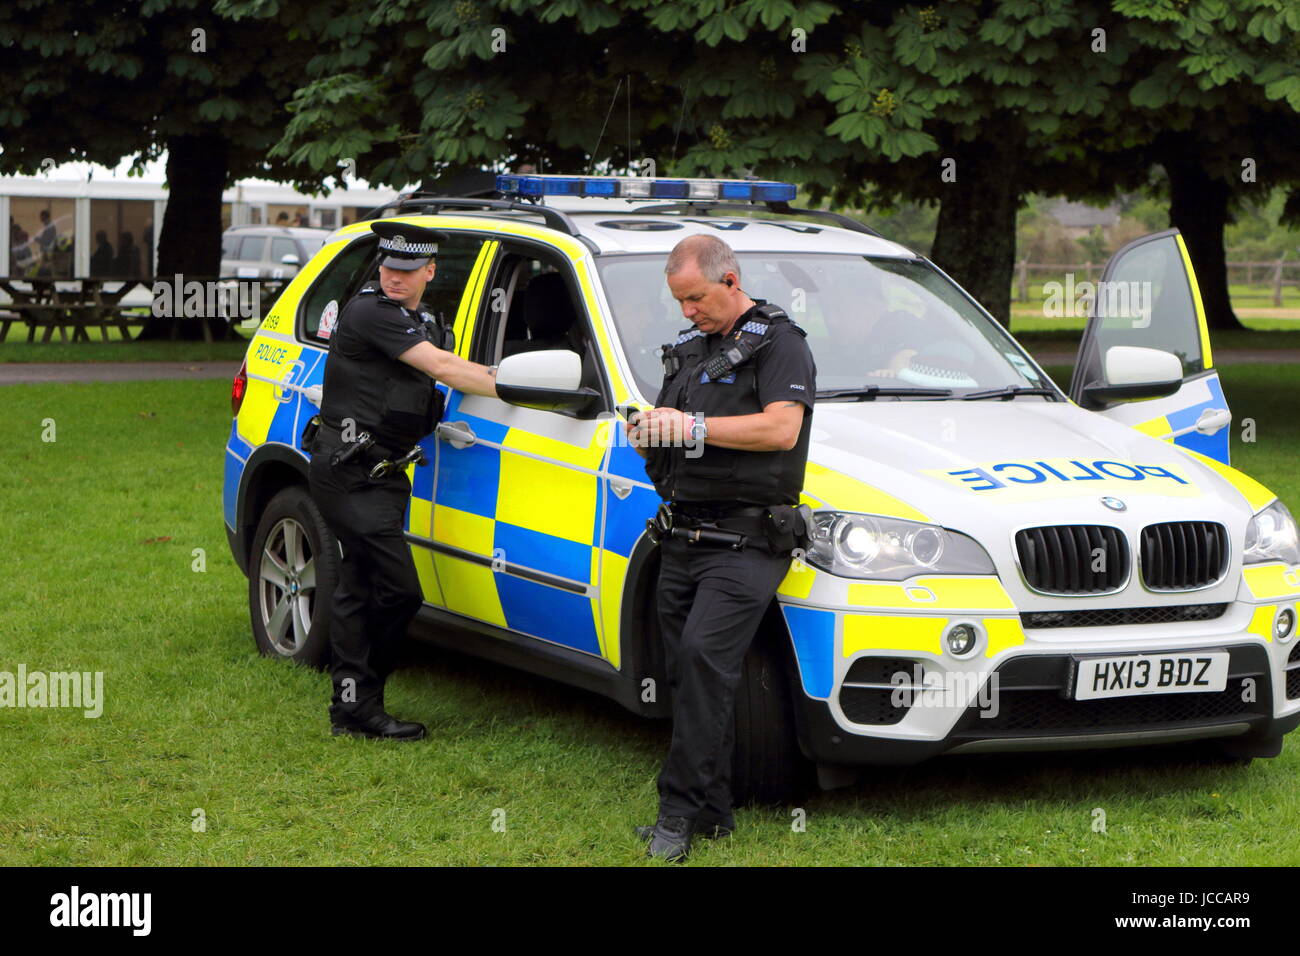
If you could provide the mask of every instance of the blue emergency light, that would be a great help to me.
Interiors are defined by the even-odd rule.
[[[503,174],[496,177],[496,189],[504,195],[529,199],[554,196],[668,200],[728,200],[752,202],[789,202],[796,197],[796,186],[788,183],[752,180],[690,179],[632,177],[582,176],[578,177],[548,174]]]

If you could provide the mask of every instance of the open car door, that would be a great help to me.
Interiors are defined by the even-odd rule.
[[[1108,262],[1091,305],[1070,388],[1070,397],[1079,405],[1229,465],[1230,412],[1214,367],[1205,313],[1192,264],[1183,239],[1175,228],[1139,238],[1121,248]],[[1151,383],[1152,376],[1165,380],[1163,386]]]

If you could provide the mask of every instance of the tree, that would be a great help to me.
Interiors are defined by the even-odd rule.
[[[220,268],[221,191],[239,179],[252,176],[295,181],[301,187],[314,187],[324,179],[267,156],[285,124],[284,104],[296,88],[313,48],[290,28],[287,7],[268,23],[235,23],[196,0],[151,0],[138,4],[100,0],[73,5],[47,0],[31,1],[0,7],[0,47],[6,51],[6,69],[0,72],[0,128],[5,131],[0,173],[34,173],[45,159],[96,162],[111,166],[131,156],[137,169],[166,152],[169,199],[159,237],[158,276],[216,277]],[[147,324],[141,335],[149,338],[171,331],[172,319]],[[221,335],[227,328],[221,320],[209,319],[211,331]],[[200,326],[189,322],[188,335],[198,335]]]
[[[1167,172],[1170,223],[1182,232],[1195,266],[1211,329],[1243,329],[1231,307],[1228,289],[1224,230],[1238,210],[1266,198],[1273,188],[1294,189],[1300,178],[1300,90],[1300,6],[1280,0],[1250,0],[1233,3],[1222,0],[1170,3],[1128,1],[1117,6],[1128,16],[1130,29],[1144,51],[1134,62],[1131,102],[1144,113],[1145,154]]]
[[[797,180],[816,198],[880,208],[906,198],[941,203],[933,256],[997,314],[1007,315],[1017,207],[1027,189],[1111,188],[1097,171],[1085,178],[1074,169],[1089,156],[1070,146],[1102,111],[1121,67],[1103,63],[1079,81],[1046,64],[1081,40],[1066,3],[1045,14],[1037,3],[940,3],[921,9],[881,3],[843,6],[752,0],[722,9],[710,0],[682,3],[636,0],[615,6],[577,0],[562,5],[526,0],[409,7],[402,21],[403,49],[389,52],[383,68],[355,54],[356,39],[394,28],[381,14],[352,10],[343,42],[312,62],[312,81],[290,103],[295,116],[277,150],[320,171],[354,155],[369,178],[398,183],[450,165],[534,160],[573,170],[603,159],[624,167],[643,156],[675,174],[727,175],[747,171]],[[397,93],[397,77],[405,79],[411,95]],[[255,15],[264,1],[241,5]]]
[[[1136,88],[1156,71],[1171,78],[1188,125],[1219,121],[1218,102],[1235,100],[1234,131],[1268,120],[1293,122],[1290,55],[1269,46],[1270,35],[1294,38],[1293,13],[1279,0],[1242,0],[1234,14],[1223,0],[937,0],[926,6],[745,0],[725,6],[714,0],[627,0],[619,4],[581,0],[463,0],[377,8],[334,7],[308,82],[289,105],[294,116],[275,152],[322,172],[351,157],[371,180],[402,184],[448,168],[529,161],[551,171],[584,169],[594,162],[626,167],[647,156],[661,173],[724,175],[747,171],[796,180],[815,198],[882,208],[910,199],[940,205],[932,257],[1004,321],[1008,315],[1016,210],[1031,191],[1096,201],[1147,183],[1152,162],[1167,162],[1176,185],[1171,205],[1178,224],[1185,225],[1206,289],[1227,281],[1207,244],[1214,236],[1182,199],[1197,187],[1188,180],[1205,162],[1182,163],[1163,131],[1168,117]],[[231,4],[250,18],[267,15],[273,0]],[[1295,158],[1278,157],[1279,182],[1294,181]],[[1227,299],[1212,294],[1207,304],[1217,322]],[[1222,65],[1246,57],[1250,69]]]

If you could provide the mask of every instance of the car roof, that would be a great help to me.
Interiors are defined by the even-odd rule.
[[[753,217],[746,215],[728,216],[715,213],[698,216],[670,214],[627,214],[612,211],[604,214],[570,213],[581,234],[595,243],[601,254],[668,253],[679,241],[691,235],[708,234],[721,238],[738,253],[767,252],[831,253],[913,258],[916,254],[900,245],[882,238],[840,227],[792,219]]]
[[[685,209],[681,203],[615,199],[548,197],[543,208],[514,204],[509,208],[468,208],[448,206],[441,209],[444,216],[492,219],[523,223],[564,234],[558,223],[538,224],[536,218],[545,207],[563,214],[578,236],[598,255],[641,254],[666,255],[680,240],[696,233],[722,237],[737,253],[762,252],[843,254],[912,259],[919,255],[904,246],[868,232],[770,211],[761,206],[737,203],[734,215],[728,215],[728,202],[699,208],[699,215]],[[410,219],[436,229],[442,217],[434,210],[414,206],[388,218]],[[370,221],[345,226],[333,234],[336,238],[353,234]]]

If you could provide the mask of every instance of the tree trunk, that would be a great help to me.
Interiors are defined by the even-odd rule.
[[[217,135],[174,136],[167,141],[168,200],[159,238],[156,277],[160,281],[174,284],[179,273],[182,282],[215,280],[220,274],[222,193],[227,175],[227,142]],[[140,339],[172,338],[197,339],[204,336],[204,321],[214,341],[234,337],[228,322],[219,316],[206,316],[199,319],[175,317],[156,317],[147,322],[139,335]]]
[[[1169,176],[1170,190],[1170,223],[1181,232],[1192,261],[1210,329],[1246,331],[1235,315],[1229,295],[1224,234],[1228,216],[1229,186],[1227,182],[1208,173],[1192,142],[1187,137],[1176,137],[1163,152],[1163,163]]]
[[[1015,138],[1009,130],[1000,130],[992,123],[987,134],[978,141],[960,144],[944,153],[956,159],[956,181],[944,183],[931,259],[954,279],[1006,327],[1010,327],[1011,286],[1015,265],[1016,241],[1016,216],[1021,196],[1016,174]]]

